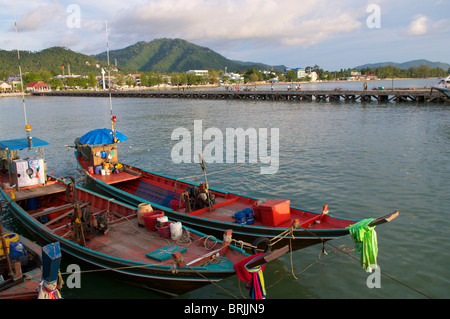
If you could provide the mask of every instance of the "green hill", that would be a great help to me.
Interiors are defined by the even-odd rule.
[[[450,68],[450,64],[439,62],[433,62],[423,59],[418,59],[420,60],[415,60],[402,63],[388,62],[375,63],[371,64],[367,64],[353,68],[357,70],[361,69],[370,68],[374,68],[388,66],[394,66],[399,68],[403,70],[406,70],[412,67],[419,67],[423,65],[426,65],[432,68],[440,68],[446,71]]]
[[[92,71],[96,73],[96,74],[100,72],[96,65],[106,66],[106,63],[99,61],[93,57],[72,51],[72,50],[61,47],[52,47],[38,52],[24,51],[20,51],[21,68],[23,72],[29,72],[43,70],[49,71],[54,75],[62,74],[62,66],[65,66],[64,74],[68,73],[67,61],[70,63],[71,74],[80,74],[84,75]],[[13,50],[12,51],[0,50],[0,71],[11,74],[18,73],[18,64],[17,51]]]
[[[146,42],[142,41],[123,49],[115,50],[109,52],[111,64],[117,59],[117,65],[133,71],[143,71],[141,72],[157,71],[165,73],[176,72],[183,72],[195,69],[207,69],[224,70],[226,66],[228,71],[246,70],[250,67],[263,68],[268,68],[269,66],[262,64],[247,62],[232,61],[215,52],[208,48],[197,45],[181,39],[170,39],[164,38]],[[106,51],[102,53],[93,57],[103,61],[107,60]]]

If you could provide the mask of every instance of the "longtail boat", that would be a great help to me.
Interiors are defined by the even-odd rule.
[[[58,178],[45,174],[45,164],[41,170],[31,165],[19,165],[24,161],[34,161],[35,159],[17,159],[15,151],[29,147],[27,139],[0,142],[0,150],[3,150],[4,159],[1,177],[1,192],[9,203],[9,209],[17,220],[38,240],[45,243],[59,242],[62,252],[91,265],[114,273],[117,278],[132,284],[146,288],[167,296],[173,296],[185,293],[235,274],[233,265],[249,256],[245,251],[230,244],[232,232],[224,232],[226,240],[221,240],[189,228],[182,224],[178,224],[178,233],[176,237],[169,231],[174,223],[168,219],[157,224],[159,218],[164,217],[164,212],[141,211],[137,208],[123,203],[76,185],[73,178]],[[43,146],[49,144],[33,137],[31,146]],[[144,219],[144,227],[140,227],[139,218]],[[27,182],[21,183],[22,174]],[[38,172],[43,175],[34,176]],[[33,183],[27,180],[32,179]]]
[[[12,232],[5,228],[0,224],[0,234],[1,238],[0,247],[0,275],[2,279],[0,282],[0,299],[61,299],[58,289],[60,284],[58,275],[60,258],[58,259],[52,257],[48,252],[49,250],[54,251],[55,243],[42,247],[33,241],[19,234]],[[0,205],[0,213],[1,213],[3,205]],[[51,298],[56,295],[58,298]],[[6,250],[2,249],[6,246]]]
[[[448,98],[450,98],[450,88],[440,87],[432,87],[432,91],[434,89],[442,93]]]
[[[233,237],[255,253],[261,250],[266,252],[289,245],[292,251],[300,249],[349,234],[348,227],[358,222],[357,220],[335,217],[328,213],[326,204],[320,213],[298,208],[291,207],[289,199],[274,198],[264,202],[258,199],[209,187],[203,162],[202,167],[205,172],[205,183],[198,184],[138,168],[118,162],[117,141],[111,139],[110,144],[94,145],[83,143],[82,138],[76,138],[74,147],[78,164],[86,173],[87,177],[103,190],[115,197],[134,206],[144,202],[150,204],[156,209],[164,211],[169,217],[202,232],[216,236],[228,229],[233,230]],[[397,212],[378,218],[371,226],[389,221],[398,216]]]
[[[430,97],[434,89],[442,93],[448,98],[450,98],[450,76],[449,76],[445,78],[439,78],[439,86],[432,86],[430,95]]]
[[[36,299],[38,296],[38,288],[42,275],[42,264],[41,253],[42,247],[18,234],[9,231],[3,227],[1,236],[8,242],[0,243],[0,274],[2,279],[0,282],[0,299]],[[3,249],[4,246],[8,247],[8,255]]]

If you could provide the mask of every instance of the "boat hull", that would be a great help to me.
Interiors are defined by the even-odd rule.
[[[450,90],[449,88],[433,87],[433,89],[435,89],[442,93],[448,98],[450,98]]]

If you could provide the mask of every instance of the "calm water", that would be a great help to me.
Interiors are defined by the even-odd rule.
[[[448,234],[450,227],[448,208],[450,204],[449,186],[450,168],[450,104],[347,103],[224,101],[156,99],[113,99],[114,114],[118,117],[117,128],[130,139],[119,146],[119,157],[124,162],[172,176],[186,177],[203,173],[198,164],[173,164],[170,151],[176,142],[171,140],[172,131],[181,126],[193,132],[193,120],[203,120],[203,128],[216,127],[225,132],[226,128],[280,128],[279,169],[275,175],[260,175],[260,164],[249,164],[240,167],[235,163],[209,164],[206,169],[211,173],[226,169],[231,170],[208,176],[208,182],[214,187],[261,198],[290,198],[293,206],[318,211],[327,203],[332,215],[358,219],[381,216],[398,209],[401,216],[391,223],[376,227],[379,248],[378,263],[381,269],[381,288],[369,289],[366,284],[368,275],[355,260],[326,244],[327,255],[321,254],[321,246],[314,246],[294,253],[292,259],[287,255],[268,265],[264,273],[268,298],[318,299],[323,298],[426,298],[420,292],[432,298],[450,298],[449,249]],[[33,135],[52,143],[45,151],[49,169],[54,168],[56,175],[80,177],[72,151],[63,147],[72,144],[75,138],[94,128],[109,127],[109,99],[99,98],[29,97],[27,101],[27,114]],[[150,292],[119,283],[101,273],[84,273],[82,279],[82,289],[62,289],[65,298],[160,298]],[[0,139],[25,137],[22,103],[20,98],[0,98]],[[239,298],[248,297],[244,285],[234,276],[218,283],[224,290],[212,285],[182,296],[182,298],[232,298],[228,292]],[[403,80],[396,87],[423,87],[437,82],[427,79],[411,81]],[[346,250],[353,248],[353,240],[348,236],[331,242],[333,246]],[[8,213],[3,219],[10,228],[18,229]],[[363,83],[343,83],[337,87],[359,88]],[[74,261],[63,255],[62,271]],[[203,177],[190,179],[199,183]],[[389,87],[389,82],[380,86]]]

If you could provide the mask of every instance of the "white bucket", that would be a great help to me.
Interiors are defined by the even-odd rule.
[[[160,223],[168,222],[168,217],[166,216],[161,217],[157,218],[157,223],[162,224]]]
[[[106,175],[106,170],[104,169],[101,170],[101,175]]]
[[[173,240],[177,240],[182,234],[182,223],[180,222],[174,222],[170,224],[170,228],[171,238]]]

